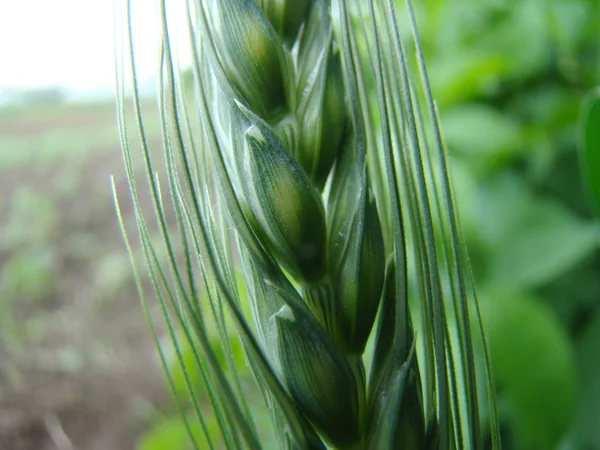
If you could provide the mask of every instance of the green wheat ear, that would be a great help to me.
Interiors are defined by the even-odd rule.
[[[143,256],[157,303],[147,301],[144,280],[135,272],[141,299],[169,381],[194,448],[265,448],[272,435],[281,449],[467,449],[500,448],[494,392],[485,334],[480,321],[473,281],[456,213],[447,159],[410,2],[406,4],[421,83],[416,85],[398,25],[399,9],[389,0],[199,0],[187,2],[187,23],[193,63],[193,93],[183,87],[181,72],[174,62],[165,2],[161,0],[159,96],[163,158],[153,157],[142,113],[133,46],[130,1],[124,0],[122,36],[117,36],[118,117],[126,171],[132,195]],[[148,222],[140,202],[135,157],[125,113],[125,83],[133,86],[132,100],[141,151],[142,171],[148,183],[156,224]],[[157,306],[183,374],[188,396],[176,389],[151,312]],[[241,342],[252,380],[241,373],[234,357],[235,342]],[[134,267],[137,253],[130,244],[115,194],[118,215]],[[203,381],[203,394],[192,375],[190,363]],[[208,427],[207,416],[213,417],[218,429]],[[267,416],[270,429],[257,421]]]

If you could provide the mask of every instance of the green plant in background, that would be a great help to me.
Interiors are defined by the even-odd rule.
[[[393,1],[350,2],[267,0],[206,0],[188,4],[189,37],[193,50],[194,97],[183,89],[180,72],[174,63],[165,2],[160,2],[161,65],[159,75],[159,109],[161,113],[166,177],[156,175],[159,165],[148,147],[138,93],[129,1],[125,9],[125,43],[118,72],[119,118],[124,158],[149,278],[177,364],[171,365],[159,338],[152,305],[146,301],[143,280],[137,276],[140,293],[170,386],[183,416],[182,422],[164,421],[162,433],[144,444],[149,449],[162,438],[167,446],[184,445],[181,431],[185,429],[193,448],[279,448],[466,449],[500,448],[494,391],[471,274],[458,224],[445,151],[410,4],[406,10],[422,82],[415,85]],[[146,177],[161,239],[151,239],[151,223],[143,216],[125,107],[125,80],[132,81],[133,101]],[[252,379],[239,371],[239,341]]]
[[[600,216],[600,112],[600,89],[597,89],[586,96],[582,109],[581,120],[580,143],[580,153],[581,165],[585,183],[589,193],[589,198],[595,209],[596,214]]]
[[[578,436],[582,436],[581,441],[589,443],[600,440],[600,433],[596,425],[596,420],[600,415],[600,384],[599,380],[600,368],[598,353],[598,342],[600,342],[600,314],[597,307],[595,313],[583,331],[578,335],[579,364],[581,383],[585,389],[585,395],[582,399],[578,414],[575,428]],[[594,206],[597,217],[600,217],[600,188],[600,97],[598,87],[584,99],[580,123],[580,158],[583,175],[589,195],[589,199]]]

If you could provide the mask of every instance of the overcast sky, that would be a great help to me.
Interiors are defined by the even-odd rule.
[[[0,0],[0,88],[61,86],[80,91],[91,91],[99,89],[111,89],[114,83],[113,34],[113,0]],[[157,60],[156,11],[153,0],[134,0],[134,24],[138,70],[142,80],[156,73]],[[172,0],[174,25],[170,28],[185,30],[184,4],[183,0]]]

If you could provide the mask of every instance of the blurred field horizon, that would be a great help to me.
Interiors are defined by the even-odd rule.
[[[0,449],[131,449],[151,412],[150,402],[165,397],[162,376],[140,307],[128,259],[116,219],[110,185],[110,175],[116,176],[118,190],[126,200],[128,193],[123,173],[113,98],[91,103],[49,101],[22,103],[0,109],[0,300],[3,309],[0,318]],[[132,209],[123,201],[125,217],[133,227]]]
[[[157,414],[154,405],[170,405],[156,351],[149,335],[115,213],[110,177],[114,175],[129,231],[136,231],[123,166],[116,118],[113,3],[101,1],[81,2],[65,0],[50,3],[34,0],[0,7],[0,41],[13,43],[3,47],[6,64],[0,74],[0,311],[0,448],[9,450],[98,449],[126,450],[136,448],[136,443]],[[154,88],[156,67],[156,10],[145,2],[133,2],[136,13],[140,82],[150,90]],[[157,128],[151,146],[160,147],[160,133]]]
[[[113,175],[127,229],[135,236],[135,223],[120,148],[114,88],[112,2],[60,0],[52,6],[34,0],[0,7],[0,42],[15,42],[8,50],[6,70],[0,71],[0,450],[186,450],[186,443],[144,317],[115,212],[110,183]],[[578,122],[583,98],[600,83],[600,4],[594,0],[455,0],[413,0],[420,14],[427,62],[449,150],[461,217],[490,336],[506,450],[546,450],[538,446],[518,447],[515,442],[543,442],[548,435],[558,450],[600,450],[600,228],[584,188],[578,160]],[[142,87],[151,94],[155,88],[157,50],[155,10],[140,0],[134,1]],[[150,95],[142,104],[150,147],[160,157],[162,146],[157,104]],[[174,2],[174,16],[181,18],[181,2]],[[32,19],[37,32],[21,24]]]

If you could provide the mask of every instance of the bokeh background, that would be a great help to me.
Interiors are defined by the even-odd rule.
[[[112,4],[102,0],[27,1],[0,4],[0,287],[0,449],[184,450],[185,434],[165,385],[138,299],[113,206],[109,176],[114,175],[118,194],[127,199],[115,115]],[[498,389],[505,450],[600,450],[600,231],[580,178],[577,145],[577,123],[583,96],[600,83],[600,4],[595,0],[416,0],[429,70],[451,158],[461,216],[481,296],[482,310],[489,332]],[[156,65],[155,11],[148,1],[135,0],[136,55],[142,88],[152,90]],[[160,129],[151,97],[143,103],[151,146],[160,150]],[[134,229],[131,207],[123,200],[126,225]]]

